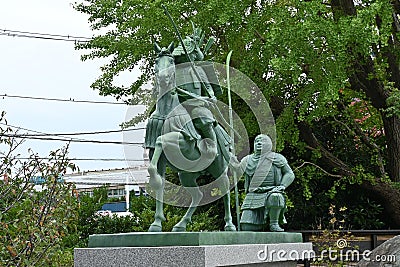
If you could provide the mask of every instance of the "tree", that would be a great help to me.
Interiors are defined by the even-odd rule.
[[[104,186],[93,190],[93,196],[84,193],[80,194],[79,199],[78,217],[77,224],[77,230],[76,235],[72,239],[70,243],[70,247],[75,247],[78,242],[80,247],[85,247],[88,245],[88,241],[89,235],[94,233],[94,228],[93,223],[96,222],[96,212],[102,208],[103,204],[107,202],[108,194],[107,196],[108,189]]]
[[[33,266],[42,265],[63,266],[67,263],[71,264],[73,259],[72,252],[61,251],[63,238],[69,234],[70,230],[75,224],[77,206],[75,197],[73,193],[73,185],[64,183],[61,176],[70,168],[75,169],[74,165],[69,162],[66,156],[68,146],[50,153],[48,161],[31,152],[28,160],[21,160],[15,152],[23,141],[15,137],[16,133],[6,124],[3,112],[0,118],[0,134],[0,173],[2,177],[0,185],[0,252],[1,266]],[[41,188],[35,188],[35,183]]]
[[[191,21],[216,37],[216,44],[211,51],[214,61],[223,63],[229,50],[234,50],[232,65],[250,77],[260,88],[269,101],[276,120],[277,132],[277,151],[291,152],[289,159],[296,170],[297,176],[302,177],[303,195],[307,198],[311,197],[309,188],[320,175],[331,180],[331,188],[327,193],[331,198],[337,190],[349,184],[357,184],[372,196],[376,196],[385,207],[391,226],[400,227],[400,192],[393,184],[400,182],[400,101],[399,43],[398,39],[400,2],[395,0],[329,0],[241,1],[195,0],[190,2],[178,0],[166,3],[167,7],[182,33],[191,33]],[[102,95],[112,95],[133,104],[148,102],[147,92],[138,88],[150,79],[153,67],[151,42],[155,40],[165,45],[177,39],[172,27],[167,21],[159,1],[86,0],[74,7],[79,11],[88,14],[93,29],[107,31],[87,43],[77,45],[78,49],[92,50],[82,59],[110,58],[110,62],[102,68],[103,74],[91,85]],[[132,69],[136,65],[140,65],[144,74],[131,86],[119,87],[113,83],[114,78],[123,71]],[[235,110],[243,120],[252,137],[256,134],[254,123],[247,111]],[[240,99],[235,98],[233,103],[240,103]]]

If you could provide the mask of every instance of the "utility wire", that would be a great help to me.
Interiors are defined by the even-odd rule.
[[[0,124],[8,126],[23,130],[36,133],[39,135],[47,136],[47,133],[36,131],[21,127],[9,125],[9,124],[2,123]],[[62,137],[68,140],[65,141],[71,141],[73,140],[80,141],[84,142],[88,140],[84,139],[78,138],[71,138],[65,137],[60,135],[59,137]],[[15,131],[14,135],[19,135],[21,139],[22,138],[25,139],[29,139],[29,136],[29,134],[28,137],[22,137],[28,134],[18,134]],[[32,137],[31,139],[36,139],[38,138]],[[6,136],[6,135],[3,134],[3,136]],[[10,136],[8,136],[8,137],[12,137]],[[34,134],[33,136],[35,136]]]
[[[75,184],[92,185],[108,185],[113,186],[132,185],[136,185],[140,184],[138,182],[134,183],[124,183],[118,182],[116,183],[112,181],[105,182],[107,181],[102,182],[82,181],[74,181],[71,183]],[[64,177],[64,179],[70,179],[75,177],[71,176],[66,175],[69,177]],[[87,190],[90,190],[90,188],[87,188]],[[70,181],[65,181],[68,182]],[[84,174],[83,176],[85,176]]]
[[[28,129],[26,128],[10,125],[11,124],[0,123],[0,124],[15,128],[23,130],[30,132],[34,132],[34,133],[46,135],[46,133],[33,130]],[[74,138],[76,140],[84,140],[86,139],[82,139]],[[63,137],[65,136],[61,136],[59,137]],[[17,134],[17,132],[14,133]],[[72,138],[69,139],[72,140]],[[69,137],[64,137],[67,138]]]
[[[136,161],[141,162],[146,160],[143,159],[126,159],[108,158],[68,158],[69,161]],[[30,157],[32,158],[26,157],[20,157],[12,158],[8,157],[0,156],[0,159],[6,159],[4,158],[19,160],[29,160],[31,159],[48,160],[53,158],[45,157]]]
[[[0,29],[0,32],[7,33],[7,32],[12,33],[26,34],[35,35],[47,36],[58,37],[68,38],[81,39],[85,39],[90,40],[93,38],[86,37],[82,37],[67,35],[51,34],[41,33],[25,31],[10,30],[4,29]]]
[[[14,138],[28,139],[32,139],[44,141],[55,141],[78,142],[95,143],[106,144],[110,144],[133,145],[143,145],[143,143],[138,143],[140,142],[135,143],[127,142],[111,141],[91,140],[65,137],[66,138],[53,138],[54,137],[52,136],[64,137],[64,136],[60,134],[61,135],[53,135],[46,133],[33,130],[21,127],[11,125],[3,123],[0,123],[2,125],[3,125],[23,130],[32,132],[37,133],[37,135],[23,134],[8,134],[6,133],[2,134],[2,136]],[[140,130],[145,129],[144,127],[142,128],[130,129],[126,129],[127,131],[130,130],[134,131],[135,130]],[[96,132],[92,132],[90,133],[83,133],[86,134],[93,134]],[[75,135],[80,133],[71,133],[71,135]],[[52,137],[52,138],[45,138],[46,136],[48,137]],[[111,132],[113,131],[107,131],[108,132],[106,133]],[[118,130],[121,131],[125,131],[123,130]]]
[[[33,130],[28,129],[26,128],[10,125],[11,124],[0,123],[1,125],[5,125],[6,126],[15,128],[23,130],[30,132],[35,132],[33,133],[41,134],[45,135],[46,133]],[[75,138],[75,140],[84,140],[86,139],[81,139]],[[16,134],[17,134],[17,132],[13,133]],[[71,140],[73,139],[71,138],[70,138]],[[64,136],[59,136],[62,137]]]
[[[31,38],[38,39],[50,40],[63,41],[73,42],[78,43],[87,42],[91,40],[91,38],[83,37],[77,37],[66,35],[51,34],[37,33],[30,32],[24,31],[18,31],[12,30],[0,29],[0,35],[4,36],[15,37]]]
[[[130,145],[143,145],[143,143],[141,142],[133,142],[113,141],[108,141],[94,140],[78,139],[58,138],[48,138],[33,136],[29,136],[27,137],[23,135],[17,134],[9,134],[3,133],[2,136],[13,138],[31,139],[45,141],[55,141],[76,142],[88,143],[109,144]]]
[[[20,37],[38,39],[51,40],[62,41],[66,41],[78,43],[85,42],[89,42],[85,40],[70,39],[58,38],[53,37],[39,36],[28,35],[9,33],[0,33],[0,35],[4,36],[13,37]]]
[[[50,98],[40,97],[24,96],[16,95],[0,94],[0,97],[17,98],[26,99],[39,100],[54,101],[67,102],[82,103],[101,104],[112,104],[123,105],[127,105],[126,103],[118,102],[97,101],[83,100],[68,99]]]
[[[39,132],[21,127],[10,125],[11,124],[0,123],[0,125],[8,126],[14,128],[28,131],[38,133],[36,134],[20,134],[28,137],[33,136],[62,136],[60,137],[65,136],[84,135],[103,134],[114,133],[143,130],[147,128],[145,127],[141,127],[130,129],[111,130],[105,131],[84,132],[66,133],[45,133]]]

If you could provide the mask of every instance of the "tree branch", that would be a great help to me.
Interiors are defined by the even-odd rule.
[[[376,152],[378,157],[378,165],[381,175],[382,179],[386,174],[384,164],[384,160],[382,154],[381,155],[381,150],[377,144],[366,134],[364,132],[361,128],[359,124],[356,122],[354,117],[348,112],[346,112],[349,117],[350,117],[354,131],[346,124],[338,120],[337,120],[335,116],[333,116],[334,120],[338,123],[345,126],[345,127],[350,133],[351,134],[355,136],[359,136],[361,141],[368,147],[372,150]],[[347,111],[346,110],[345,106],[341,103],[339,103],[343,110]]]
[[[256,29],[255,31],[255,35],[260,39],[263,44],[267,43],[266,42],[266,40]]]
[[[329,176],[337,178],[341,178],[343,177],[342,175],[332,174],[328,172],[321,167],[316,164],[315,164],[311,162],[306,162],[306,161],[304,162],[299,166],[294,169],[294,171],[296,171],[302,167],[307,164],[311,165],[319,169],[323,172]]]
[[[333,168],[337,168],[340,175],[345,176],[353,176],[355,175],[351,169],[342,161],[335,156],[323,146],[315,136],[310,127],[307,123],[303,122],[299,122],[299,128],[302,139],[307,143],[309,149],[314,150],[318,150],[322,155],[324,161]]]

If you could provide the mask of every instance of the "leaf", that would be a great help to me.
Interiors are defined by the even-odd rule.
[[[7,249],[11,256],[14,258],[17,256],[17,252],[16,252],[15,248],[10,245],[7,245]]]

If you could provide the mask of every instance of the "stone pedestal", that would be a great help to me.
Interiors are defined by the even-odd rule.
[[[296,261],[311,256],[312,243],[302,243],[301,233],[271,233],[249,232],[210,232],[186,233],[134,233],[103,235],[94,235],[90,237],[88,248],[75,249],[75,267],[120,266],[194,266],[283,266],[296,266]]]

